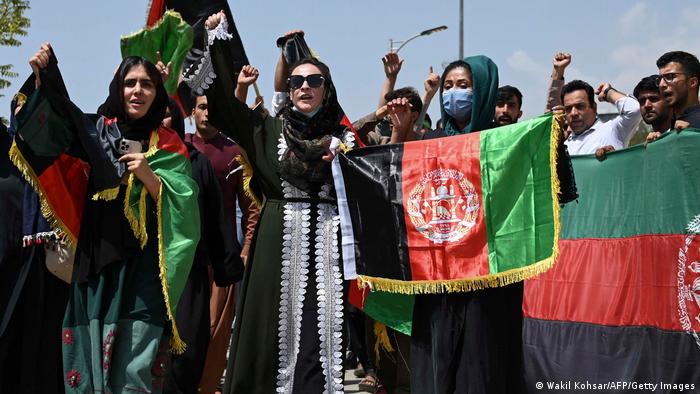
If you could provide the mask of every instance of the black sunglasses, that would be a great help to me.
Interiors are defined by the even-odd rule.
[[[310,88],[317,88],[324,84],[325,78],[320,74],[311,74],[306,76],[298,75],[292,75],[288,80],[289,87],[294,90],[301,88],[305,80]]]

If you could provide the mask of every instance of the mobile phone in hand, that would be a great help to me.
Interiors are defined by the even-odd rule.
[[[142,153],[142,146],[140,142],[123,139],[119,141],[118,147],[119,153],[123,155],[131,153]]]

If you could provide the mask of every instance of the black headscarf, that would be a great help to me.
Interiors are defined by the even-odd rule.
[[[283,135],[287,144],[288,148],[280,163],[280,171],[283,178],[302,190],[308,190],[314,185],[320,185],[330,180],[331,176],[331,164],[321,159],[326,153],[325,147],[333,136],[341,139],[346,128],[341,122],[345,114],[338,103],[336,93],[328,67],[323,63],[313,58],[306,58],[294,63],[290,68],[290,72],[302,64],[311,64],[319,68],[324,78],[325,91],[320,110],[311,118],[295,110],[291,98],[279,115],[284,119]]]
[[[117,118],[117,124],[122,136],[127,139],[137,141],[148,140],[152,131],[158,128],[164,118],[168,102],[168,96],[159,73],[154,64],[142,57],[130,56],[123,59],[109,86],[109,95],[106,100],[98,109],[97,113],[108,118]],[[123,94],[125,77],[133,66],[143,65],[156,88],[156,96],[146,115],[141,118],[133,120],[128,117],[125,111]]]

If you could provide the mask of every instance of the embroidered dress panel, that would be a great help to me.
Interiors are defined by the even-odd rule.
[[[278,358],[279,362],[276,392],[281,393],[292,393],[294,386],[294,373],[300,344],[302,312],[309,272],[311,203],[302,202],[287,202],[284,208],[281,290],[280,295],[278,342]],[[314,231],[314,255],[317,291],[318,317],[317,327],[320,340],[320,352],[319,357],[326,382],[324,392],[330,394],[340,394],[344,392],[342,375],[343,281],[341,272],[338,233],[340,219],[335,205],[327,203],[318,203],[317,225]],[[309,194],[282,180],[285,199],[310,198]],[[280,161],[288,148],[284,137],[280,134],[278,146],[278,158]],[[331,185],[325,184],[317,195],[323,200],[331,199]],[[346,132],[343,139],[344,145],[348,148],[355,146],[354,137],[351,132]]]
[[[279,363],[277,379],[277,393],[292,393],[294,385],[294,375],[300,342],[302,311],[308,278],[310,244],[309,240],[311,212],[310,203],[295,202],[285,204],[284,211],[281,280],[278,337],[278,359]],[[308,194],[283,181],[282,185],[285,198],[308,198]],[[287,149],[282,136],[278,147],[282,154]]]
[[[318,300],[318,331],[320,339],[320,357],[326,382],[325,393],[334,394],[343,393],[342,374],[343,369],[342,362],[343,292],[343,282],[339,264],[340,255],[338,251],[338,230],[340,221],[336,207],[330,204],[320,203],[318,209],[318,224],[315,241],[316,249],[315,265]],[[318,197],[327,198],[330,186],[324,185]]]

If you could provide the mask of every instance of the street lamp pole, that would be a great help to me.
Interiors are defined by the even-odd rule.
[[[398,40],[389,39],[390,43],[390,51],[396,53],[397,53],[409,42],[417,38],[422,36],[426,36],[436,32],[442,31],[447,29],[447,26],[442,25],[444,26],[440,26],[422,31],[407,39],[402,41]],[[398,44],[401,43],[401,45],[394,51],[394,44]]]
[[[464,0],[460,0],[460,8],[459,15],[460,13],[459,26],[459,58],[461,61],[464,57],[464,23],[463,19],[464,11]]]

